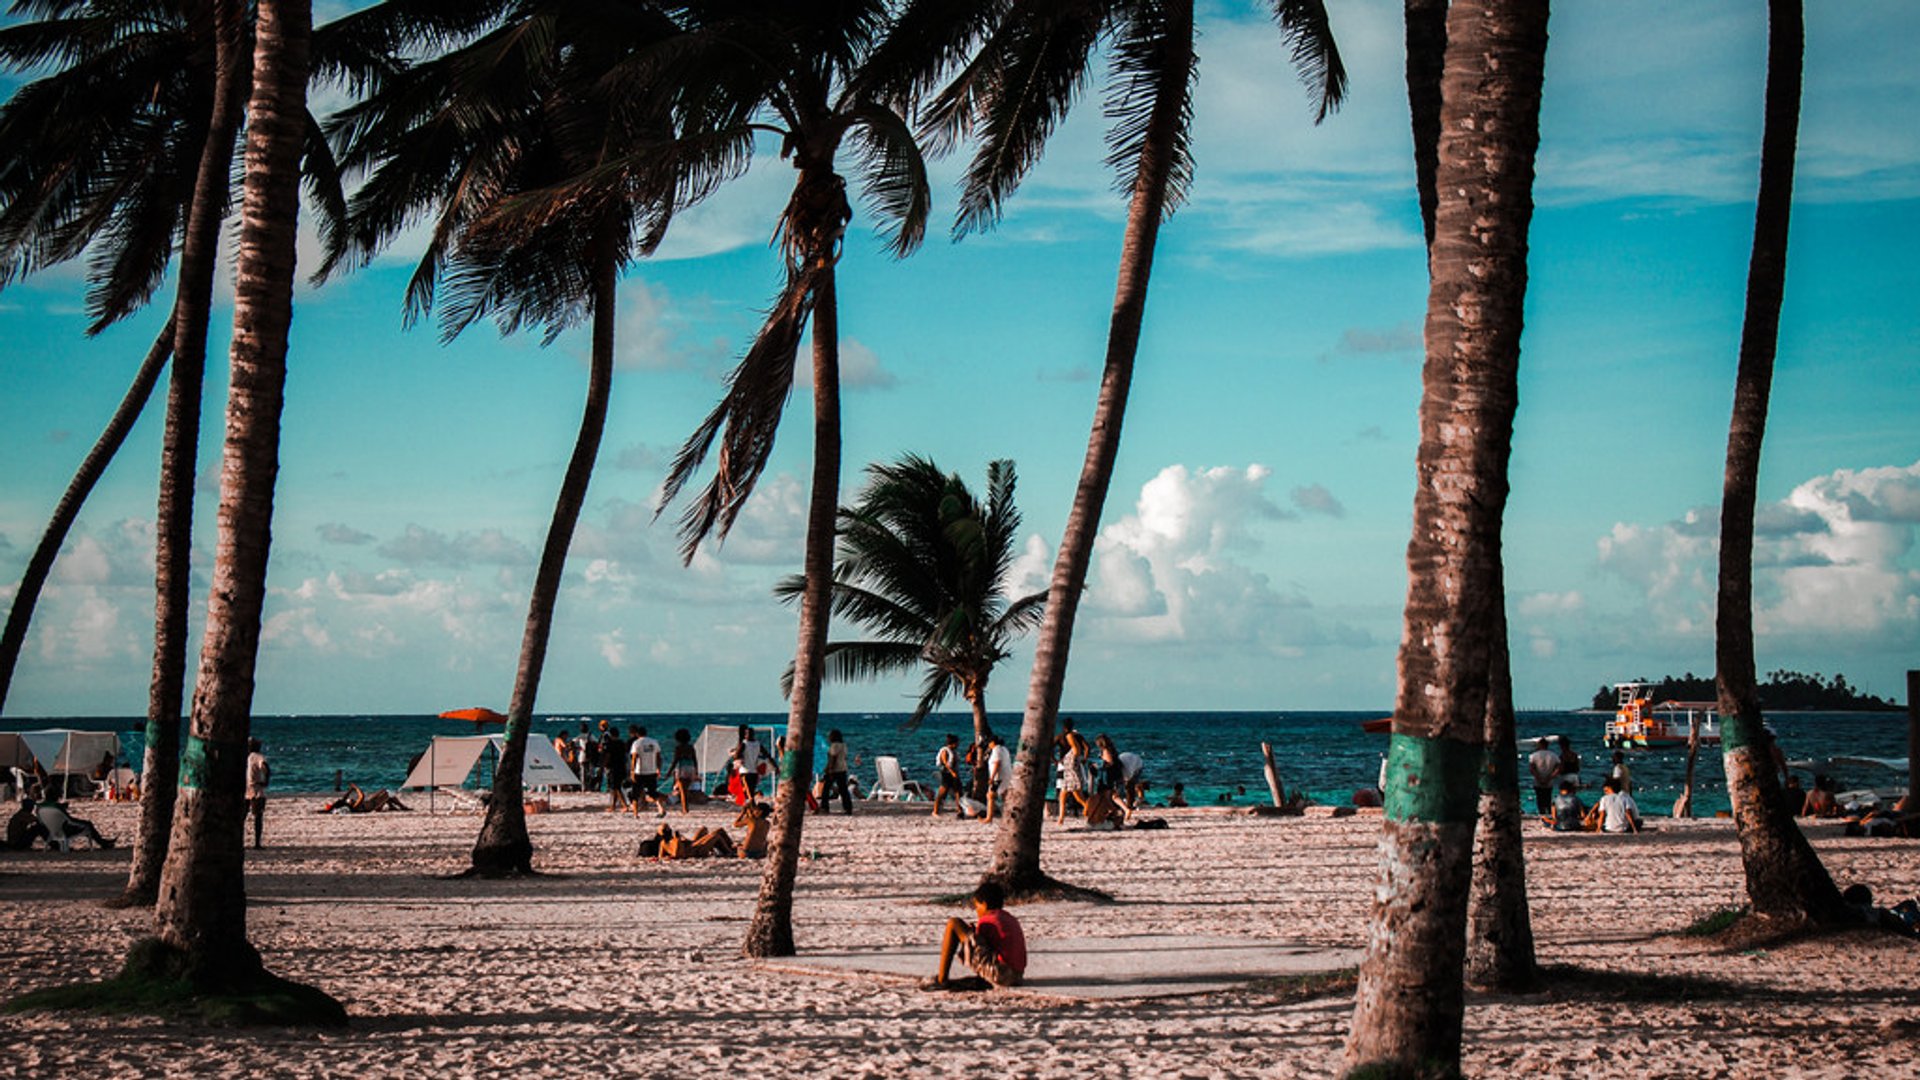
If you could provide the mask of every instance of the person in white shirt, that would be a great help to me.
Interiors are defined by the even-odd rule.
[[[249,743],[249,753],[245,767],[245,790],[246,810],[252,816],[253,830],[253,846],[257,849],[262,847],[263,823],[267,791],[271,770],[259,738],[250,738]]]
[[[845,813],[852,814],[853,804],[849,783],[847,747],[841,732],[836,728],[828,733],[827,756],[822,775],[822,796],[820,800],[820,813],[829,813],[832,802],[837,794],[841,801]]]
[[[739,726],[739,740],[732,754],[733,761],[748,800],[757,795],[760,776],[763,747],[753,735],[749,726],[744,724]]]
[[[631,806],[634,814],[639,815],[643,800],[656,806],[658,816],[666,816],[666,801],[658,789],[662,751],[658,741],[650,737],[645,727],[635,726],[629,729],[632,738],[629,748],[629,772],[631,779]]]
[[[1630,795],[1619,790],[1610,778],[1604,786],[1605,793],[1596,805],[1595,812],[1600,815],[1602,832],[1609,833],[1641,832],[1641,822],[1636,803]]]
[[[945,743],[936,754],[936,765],[938,780],[931,816],[940,816],[942,806],[948,794],[955,796],[957,814],[962,817],[966,817],[966,810],[959,804],[964,790],[961,785],[958,772],[960,757],[957,735],[947,734]]]
[[[1010,790],[1014,768],[1012,754],[1006,747],[1002,738],[996,734],[989,734],[989,750],[987,771],[988,779],[985,802],[986,806],[983,820],[989,822],[994,819],[996,808],[1003,803]]]

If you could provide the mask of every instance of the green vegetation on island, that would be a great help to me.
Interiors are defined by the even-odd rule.
[[[1843,674],[1836,673],[1832,678],[1781,669],[1770,672],[1757,689],[1762,708],[1769,711],[1899,711],[1903,705],[1862,691],[1852,686]],[[1713,701],[1717,695],[1714,678],[1695,676],[1690,672],[1682,676],[1665,676],[1657,680],[1635,679],[1649,684],[1648,697],[1655,701]],[[1603,685],[1593,696],[1591,707],[1596,710],[1613,710],[1617,704],[1617,692],[1612,685]]]

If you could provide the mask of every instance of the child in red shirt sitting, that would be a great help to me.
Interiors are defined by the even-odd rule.
[[[949,918],[943,936],[938,974],[923,985],[929,989],[985,989],[988,985],[1004,987],[1019,985],[1028,963],[1023,932],[1017,919],[1004,909],[1004,890],[995,882],[983,882],[974,892],[972,900],[978,921],[971,924],[959,918]],[[976,979],[949,981],[947,974],[956,955],[977,975]]]

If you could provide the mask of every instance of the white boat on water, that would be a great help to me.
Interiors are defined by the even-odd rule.
[[[1606,722],[1604,740],[1607,747],[1653,749],[1687,745],[1697,724],[1699,741],[1703,744],[1718,744],[1722,736],[1715,702],[1652,701],[1649,695],[1650,683],[1629,682],[1615,685],[1617,696],[1616,714]]]

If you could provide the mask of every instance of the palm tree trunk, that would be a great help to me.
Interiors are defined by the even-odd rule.
[[[1491,647],[1485,728],[1486,766],[1482,772],[1468,912],[1466,976],[1470,985],[1514,992],[1534,986],[1539,974],[1530,922],[1522,841],[1522,811],[1503,585],[1496,590],[1493,616],[1498,625]]]
[[[1790,817],[1775,765],[1773,740],[1762,721],[1756,685],[1751,600],[1753,528],[1758,474],[1783,296],[1804,41],[1801,0],[1770,0],[1768,66],[1761,174],[1744,320],[1724,477],[1717,620],[1717,684],[1727,782],[1743,856],[1749,897],[1757,913],[1830,922],[1841,915],[1839,895],[1829,875]]]
[[[589,385],[581,423],[552,517],[531,597],[501,755],[498,761],[483,826],[471,855],[470,873],[490,877],[532,873],[532,847],[526,824],[522,774],[531,720],[548,645],[567,554],[590,481],[605,426],[613,367],[618,265],[614,244],[604,235],[593,244],[594,302]]]
[[[1429,307],[1414,526],[1408,548],[1409,584],[1381,847],[1381,873],[1345,1056],[1347,1070],[1378,1069],[1383,1076],[1459,1068],[1466,912],[1492,656],[1498,634],[1499,524],[1507,493],[1506,468],[1514,412],[1547,9],[1543,0],[1455,0],[1449,11]]]
[[[1522,989],[1537,981],[1538,972],[1527,904],[1511,691],[1510,663],[1503,586],[1493,598],[1500,626],[1490,656],[1487,721],[1484,733],[1489,756],[1487,771],[1483,772],[1479,821],[1475,839],[1474,872],[1468,919],[1467,973],[1470,983],[1490,988]],[[1447,0],[1405,0],[1406,71],[1418,194],[1427,250],[1433,249],[1437,206],[1436,177],[1440,128],[1441,82],[1446,42]]]
[[[309,0],[261,0],[256,28],[255,82],[249,107],[246,174],[219,519],[219,538],[190,734],[182,754],[180,788],[155,917],[158,938],[174,953],[174,971],[199,990],[253,985],[263,976],[260,958],[247,939],[242,837],[243,775],[267,570],[292,297],[311,14]]]
[[[965,695],[969,704],[973,720],[975,745],[982,745],[992,732],[984,701],[985,690],[983,682],[968,687]]]
[[[226,218],[232,157],[251,81],[251,59],[245,47],[245,14],[233,0],[211,4],[216,60],[215,88],[206,142],[202,148],[183,246],[172,322],[174,363],[170,383],[156,522],[156,596],[154,657],[147,715],[140,816],[128,880],[119,904],[150,905],[155,901],[166,860],[180,754],[180,720],[185,691],[191,582],[192,525],[208,331],[222,224]]]
[[[173,336],[171,323],[158,335],[117,408],[70,481],[28,563],[15,593],[0,641],[0,711],[2,711],[37,602],[67,534],[90,493],[147,404],[172,351]]]
[[[776,799],[766,862],[755,909],[743,946],[743,954],[750,957],[792,956],[796,951],[792,923],[793,893],[803,832],[807,791],[812,773],[814,735],[819,711],[824,654],[830,618],[841,452],[835,253],[830,250],[808,252],[816,278],[811,329],[814,405],[813,470],[804,558],[805,587],[801,598],[797,648],[784,755],[779,764],[781,786]],[[815,182],[803,173],[802,184]]]
[[[1192,13],[1189,3],[1168,4],[1169,29],[1165,46],[1173,52],[1162,65],[1163,76],[1142,145],[1123,243],[1104,369],[1083,465],[1051,578],[1044,621],[1039,632],[1020,736],[1012,790],[984,879],[1000,883],[1010,896],[1030,895],[1059,888],[1040,868],[1040,845],[1051,766],[1050,747],[1063,690],[1074,623],[1117,454],[1137,352],[1158,233],[1166,210],[1166,197],[1178,134],[1185,117],[1193,64]]]

